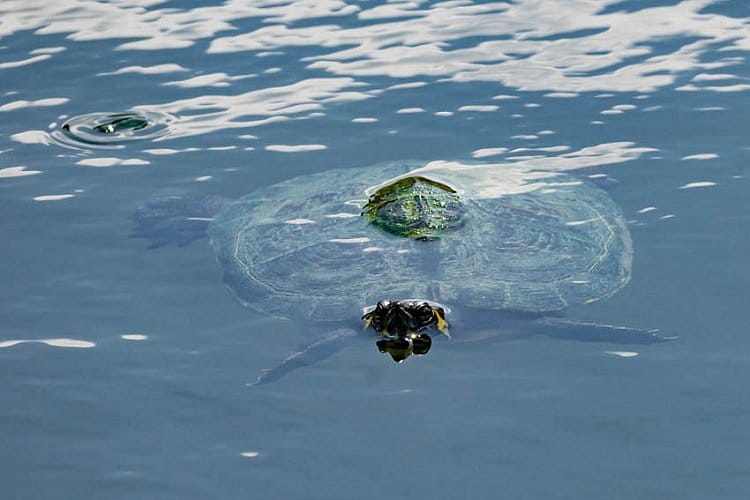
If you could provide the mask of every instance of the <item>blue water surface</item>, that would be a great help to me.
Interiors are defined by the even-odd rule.
[[[83,498],[120,499],[305,498],[742,499],[750,487],[750,397],[746,383],[750,360],[747,305],[750,294],[749,168],[750,7],[741,1],[518,0],[514,2],[301,0],[292,1],[4,0],[0,5],[0,369],[0,482],[6,499]],[[567,316],[607,324],[659,329],[671,342],[636,347],[534,336],[510,341],[499,323],[494,338],[479,343],[443,343],[425,357],[395,365],[364,342],[265,386],[249,387],[259,373],[310,341],[320,326],[273,318],[242,307],[227,292],[207,241],[149,249],[147,241],[130,237],[133,212],[150,200],[167,196],[241,195],[300,175],[404,160],[529,163],[602,183],[628,219],[634,250],[632,281],[610,300],[569,308]],[[66,140],[61,125],[76,115],[136,109],[169,116],[166,135],[107,147]]]

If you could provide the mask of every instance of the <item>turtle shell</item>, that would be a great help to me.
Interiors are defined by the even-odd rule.
[[[414,162],[329,171],[296,178],[251,193],[226,208],[211,225],[210,237],[228,286],[241,301],[251,308],[280,317],[319,320],[343,320],[378,300],[398,300],[418,297],[461,306],[529,312],[554,311],[572,304],[592,302],[610,296],[629,281],[632,252],[631,240],[620,209],[605,192],[585,181],[560,172],[540,172],[505,164],[468,165],[451,162],[433,162],[423,166]],[[368,216],[367,205],[399,182],[400,195],[409,194],[403,179],[421,178],[446,187],[461,201],[460,224],[450,224],[435,238],[417,238],[392,231]]]
[[[452,187],[421,176],[408,176],[385,185],[371,194],[363,210],[363,215],[367,217],[370,223],[394,235],[417,239],[430,240],[454,231],[462,225],[463,209],[464,203]]]

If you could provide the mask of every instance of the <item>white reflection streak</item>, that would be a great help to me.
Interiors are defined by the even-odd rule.
[[[75,339],[65,338],[53,338],[51,339],[41,339],[37,340],[29,339],[24,339],[0,341],[0,348],[6,348],[25,343],[40,343],[55,347],[68,348],[91,348],[97,345],[93,342]]]
[[[76,164],[82,166],[102,168],[118,166],[148,165],[151,163],[145,160],[134,158],[126,159],[122,159],[114,157],[100,157],[96,158],[89,158],[77,161]]]
[[[310,67],[345,76],[384,75],[401,78],[430,75],[456,81],[492,81],[523,90],[545,90],[570,93],[595,90],[648,92],[674,83],[677,74],[697,69],[712,70],[737,63],[736,57],[704,63],[708,50],[750,50],[750,27],[743,18],[703,12],[713,0],[686,0],[669,5],[624,12],[600,13],[621,0],[564,0],[473,3],[462,1],[426,2],[422,1],[392,2],[367,9],[341,0],[300,0],[281,2],[277,0],[233,0],[194,9],[156,8],[163,0],[96,2],[84,0],[5,0],[0,3],[0,37],[24,30],[36,30],[35,34],[65,34],[74,41],[137,38],[119,45],[120,50],[158,50],[187,47],[202,39],[212,39],[207,53],[248,51],[279,52],[287,48],[305,46],[331,49],[330,53],[309,57]],[[250,18],[259,18],[264,26],[249,33],[213,38],[220,32],[236,29],[234,22]],[[656,56],[651,46],[665,39],[684,40],[684,44]],[[335,24],[336,17],[358,14],[360,19],[374,22],[346,28]],[[740,91],[750,87],[741,85],[696,87],[688,84],[680,90]],[[39,61],[50,56],[44,54],[22,61],[0,62],[0,69]],[[471,37],[490,38],[473,46],[456,48],[452,44]],[[696,77],[696,81],[709,81],[712,77]],[[314,19],[327,24],[310,25]]]
[[[292,2],[280,2],[276,0],[229,0],[220,5],[188,9],[169,8],[161,9],[145,9],[165,2],[165,0],[135,0],[103,2],[93,2],[89,0],[68,0],[61,2],[54,0],[3,0],[0,4],[0,38],[23,30],[36,30],[35,34],[68,34],[69,39],[77,41],[101,40],[123,38],[141,38],[119,46],[123,49],[155,50],[190,47],[198,39],[212,38],[217,32],[235,29],[231,21],[257,17],[264,18],[269,22],[291,23],[295,21],[349,15],[360,9],[341,0],[296,0]]]
[[[458,108],[458,111],[463,112],[488,112],[497,111],[500,107],[496,105],[466,105]]]
[[[286,86],[260,89],[237,95],[208,95],[157,105],[136,106],[134,110],[154,111],[167,113],[181,118],[170,124],[170,135],[159,138],[191,136],[228,128],[242,128],[258,126],[269,123],[294,119],[298,114],[322,109],[324,103],[343,101],[358,101],[373,97],[368,93],[351,90],[352,87],[359,87],[364,85],[350,78],[318,78],[305,80]],[[202,113],[195,113],[200,110],[207,110]]]
[[[371,241],[371,239],[367,237],[355,237],[353,238],[338,238],[330,239],[329,241],[334,243],[351,244],[357,244],[366,243]]]
[[[250,78],[258,76],[254,74],[231,76],[226,73],[221,72],[201,75],[181,81],[172,81],[163,83],[164,86],[177,86],[183,88],[210,87],[225,87],[230,86],[232,81]]]
[[[24,144],[39,144],[48,145],[50,142],[50,138],[49,134],[45,131],[41,130],[31,130],[23,132],[12,134],[10,137],[11,140]]]
[[[500,155],[508,151],[508,148],[499,147],[497,148],[485,148],[476,150],[472,153],[472,157],[477,158],[481,158]]]
[[[157,74],[161,74],[177,72],[185,72],[189,70],[177,64],[167,63],[169,64],[163,64],[151,66],[130,66],[121,68],[111,72],[98,73],[97,76],[120,75],[118,74],[136,73],[148,75]]]
[[[639,353],[638,352],[630,351],[605,351],[606,354],[608,354],[619,357],[624,358],[632,358],[637,357]]]
[[[33,197],[33,201],[43,202],[67,200],[76,196],[73,194],[58,194],[54,195],[41,195]]]
[[[26,170],[26,166],[16,166],[14,167],[0,168],[0,178],[20,177],[34,175],[41,173],[41,171],[35,170]]]
[[[148,336],[147,335],[139,334],[124,334],[120,336],[123,340],[134,341],[140,341],[147,340]]]
[[[32,57],[27,59],[16,61],[12,61],[4,62],[0,63],[0,70],[4,69],[8,69],[20,67],[46,60],[52,57],[50,54],[45,54]]]
[[[688,189],[708,187],[712,187],[718,185],[714,182],[708,181],[696,181],[698,182],[694,182],[686,184],[680,187],[679,189]]]
[[[309,144],[305,145],[269,145],[264,148],[268,151],[289,153],[302,152],[315,151],[327,149],[327,146],[319,144]]]
[[[738,92],[750,90],[750,84],[741,84],[722,86],[707,86],[699,87],[691,84],[682,86],[676,88],[676,90],[681,91],[702,91],[725,92]]]
[[[46,98],[33,101],[24,100],[20,100],[7,103],[0,106],[0,112],[6,112],[31,107],[45,107],[58,106],[69,102],[69,98]]]
[[[692,80],[697,82],[702,81],[712,81],[732,79],[737,79],[738,77],[732,74],[718,74],[702,73],[695,76]]]
[[[715,159],[719,158],[719,155],[714,153],[700,153],[698,154],[688,155],[681,158],[681,160],[708,160]]]
[[[292,219],[284,221],[284,223],[292,225],[300,225],[315,224],[315,221],[313,220],[308,219],[304,218],[295,218],[297,219]]]
[[[501,163],[463,164],[459,162],[441,161],[433,161],[422,167],[411,171],[408,175],[427,175],[436,180],[450,184],[453,170],[460,169],[462,178],[475,179],[471,184],[478,187],[470,194],[477,199],[494,198],[504,195],[522,193],[564,185],[574,185],[555,182],[556,173],[590,167],[620,163],[638,159],[642,154],[656,150],[649,148],[635,147],[632,142],[615,142],[596,145],[556,156],[547,157],[543,156],[514,161],[510,158]],[[367,191],[368,196],[383,185],[371,187]],[[393,179],[385,182],[390,183]]]
[[[44,47],[32,50],[28,53],[31,55],[44,54],[53,54],[65,51],[68,48],[61,46],[54,47]]]
[[[712,2],[708,0],[687,0],[675,5],[651,8],[625,13],[598,14],[606,7],[619,1],[567,0],[563,2],[541,2],[523,1],[512,4],[496,3],[469,5],[464,2],[440,2],[423,9],[416,3],[380,6],[359,13],[361,19],[394,18],[405,18],[397,21],[390,19],[386,30],[380,23],[346,29],[335,25],[292,27],[281,25],[266,26],[253,32],[212,40],[208,53],[234,52],[245,50],[275,50],[290,46],[347,47],[328,54],[308,58],[313,69],[323,69],[339,75],[386,75],[394,77],[433,75],[459,81],[494,81],[525,90],[552,90],[574,92],[591,90],[648,91],[674,83],[676,73],[695,68],[707,68],[709,63],[700,63],[702,53],[718,43],[750,46],[750,27],[741,19],[699,12]],[[701,36],[665,55],[653,56],[649,43],[667,38],[692,36]],[[510,38],[482,42],[473,47],[455,49],[449,45],[459,39],[477,36]],[[585,36],[544,39],[583,30],[595,31]],[[722,61],[710,64],[712,68],[730,64]]]

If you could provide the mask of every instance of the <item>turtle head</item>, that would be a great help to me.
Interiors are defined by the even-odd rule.
[[[445,334],[449,335],[448,325],[444,318],[445,312],[443,308],[425,301],[381,301],[362,317],[365,328],[371,327],[384,338],[376,343],[381,353],[389,353],[395,362],[399,363],[413,354],[420,355],[427,354],[431,346],[432,339],[423,331],[435,327]]]
[[[362,316],[365,328],[372,328],[384,337],[406,337],[412,334],[421,332],[435,326],[444,334],[449,335],[447,322],[445,320],[445,310],[440,306],[424,301],[381,301]]]
[[[463,225],[463,203],[456,190],[445,184],[420,176],[412,176],[399,179],[383,186],[372,193],[363,209],[362,215],[366,217],[371,224],[391,234],[418,240],[431,241],[454,231]]]

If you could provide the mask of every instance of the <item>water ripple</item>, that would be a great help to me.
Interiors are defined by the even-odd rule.
[[[64,123],[59,129],[52,132],[51,137],[61,145],[82,148],[104,148],[121,146],[125,143],[138,140],[155,139],[166,135],[169,131],[169,124],[175,119],[168,114],[152,111],[129,111],[120,113],[111,113],[101,112],[75,116]]]
[[[625,12],[611,9],[619,0],[590,0],[472,4],[461,1],[388,3],[384,5],[353,5],[341,0],[298,0],[294,2],[228,0],[222,4],[194,9],[157,8],[156,1],[103,3],[74,0],[63,3],[39,0],[31,10],[20,0],[6,0],[0,7],[0,37],[24,30],[34,30],[41,35],[64,33],[73,41],[137,38],[118,45],[119,50],[151,50],[178,49],[192,46],[199,40],[208,40],[207,55],[252,51],[262,55],[281,53],[294,47],[322,48],[326,51],[301,58],[309,70],[320,70],[340,76],[389,76],[397,78],[432,76],[458,82],[489,81],[524,90],[543,90],[571,93],[586,91],[650,91],[676,83],[678,73],[694,70],[696,74],[741,63],[735,56],[706,62],[704,56],[719,48],[725,51],[750,49],[750,26],[741,18],[705,13],[710,0],[685,0],[674,5],[652,6]],[[749,87],[743,84],[699,87],[691,84],[680,86],[679,90],[740,91]],[[216,34],[238,29],[237,24],[249,19],[261,19],[260,27],[225,37]],[[14,67],[47,59],[51,54],[42,54],[25,60],[0,63],[0,67]],[[660,43],[670,38],[683,41],[667,48]],[[366,24],[352,26],[350,20],[355,17]],[[694,81],[720,80],[702,75]]]

